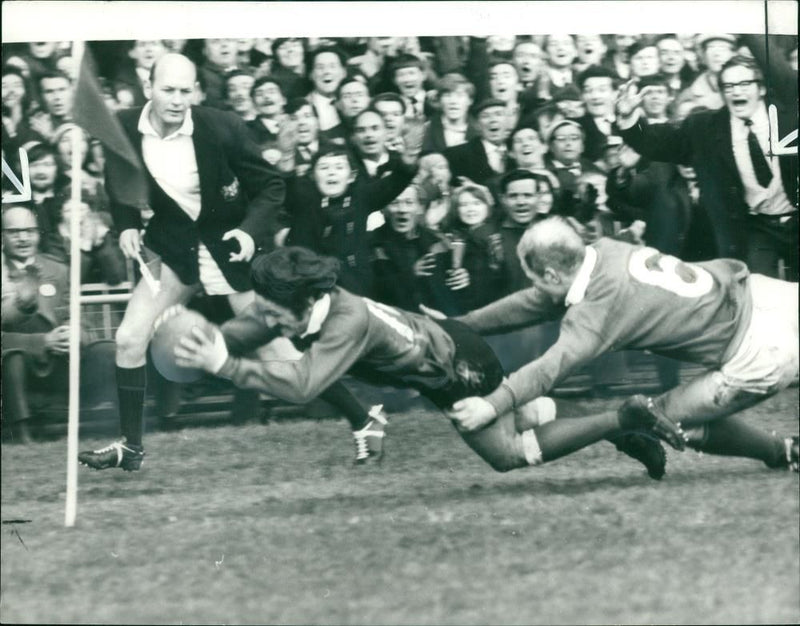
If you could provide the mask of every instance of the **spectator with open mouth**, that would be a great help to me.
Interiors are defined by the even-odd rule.
[[[308,57],[309,76],[313,84],[313,89],[307,97],[314,108],[320,125],[320,130],[328,137],[333,137],[340,130],[341,119],[336,106],[336,95],[340,84],[346,76],[346,63],[343,53],[335,47],[320,47],[313,51]]]
[[[732,34],[701,34],[697,36],[696,47],[699,52],[700,59],[705,69],[679,96],[679,101],[691,101],[697,106],[704,106],[710,109],[719,109],[726,105],[718,85],[718,75],[723,65],[735,54],[737,40]]]

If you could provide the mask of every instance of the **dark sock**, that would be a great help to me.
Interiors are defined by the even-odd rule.
[[[778,467],[785,463],[782,442],[779,438],[759,428],[754,427],[738,416],[730,416],[708,422],[703,427],[705,431],[701,439],[689,441],[688,445],[694,449],[710,454],[751,458],[760,460],[770,467]]]
[[[609,432],[615,432],[618,428],[618,418],[615,412],[573,419],[559,419],[535,428],[536,434],[542,453],[542,457],[545,462],[567,455],[608,436]]]
[[[124,368],[117,366],[116,371],[119,400],[120,420],[120,426],[121,434],[126,438],[128,443],[141,446],[144,426],[143,413],[146,379],[146,367]]]
[[[363,429],[371,419],[367,411],[355,397],[340,381],[332,385],[319,396],[343,413],[350,424],[352,431]]]

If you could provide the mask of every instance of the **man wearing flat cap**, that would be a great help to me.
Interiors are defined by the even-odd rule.
[[[718,75],[723,65],[734,55],[736,48],[736,38],[730,34],[699,34],[696,40],[696,45],[703,65],[706,69],[694,81],[691,85],[681,93],[678,99],[679,102],[690,100],[698,106],[703,106],[714,110],[722,108],[725,104],[724,99],[718,87]]]
[[[479,136],[463,144],[449,148],[444,153],[448,161],[454,178],[463,177],[482,185],[486,185],[493,189],[499,177],[506,172],[508,162],[507,151],[505,142],[508,136],[506,105],[501,99],[485,99],[475,109]]]

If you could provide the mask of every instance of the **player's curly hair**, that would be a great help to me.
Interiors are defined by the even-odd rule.
[[[309,299],[315,300],[333,289],[337,281],[340,267],[339,261],[331,257],[319,255],[308,249],[296,246],[290,246],[276,249],[272,253],[256,255],[251,266],[251,274],[254,291],[259,295],[282,306],[289,308],[299,318],[308,307]]]

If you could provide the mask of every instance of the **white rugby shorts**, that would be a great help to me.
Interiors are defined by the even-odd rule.
[[[726,384],[752,393],[771,394],[781,390],[798,380],[798,284],[775,279],[754,273],[749,279],[753,308],[752,318],[738,350],[721,368]]]
[[[231,287],[218,265],[211,255],[208,249],[203,243],[199,243],[198,250],[198,258],[200,281],[206,294],[211,295],[229,295],[237,292]]]

